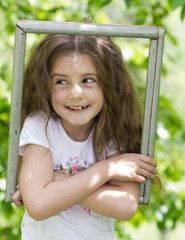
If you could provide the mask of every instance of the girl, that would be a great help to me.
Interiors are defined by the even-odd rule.
[[[26,209],[22,223],[22,240],[40,239],[67,240],[71,239],[76,240],[82,239],[95,240],[115,240],[113,218],[126,221],[132,218],[137,209],[139,201],[139,183],[145,183],[145,177],[155,180],[156,170],[156,161],[150,157],[139,154],[141,134],[141,113],[137,96],[130,76],[126,69],[120,50],[108,37],[85,36],[47,35],[38,45],[32,55],[25,71],[23,92],[22,115],[23,124],[20,139],[20,153],[23,157],[20,175],[20,189],[14,195],[13,199],[16,205],[20,206],[21,195]],[[67,175],[65,171],[60,171],[61,164],[64,170],[72,169],[75,175]]]

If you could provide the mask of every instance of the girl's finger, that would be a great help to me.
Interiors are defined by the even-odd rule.
[[[139,160],[146,163],[151,165],[155,167],[157,166],[157,163],[152,157],[141,154],[139,156]]]
[[[21,198],[20,190],[18,190],[13,194],[12,199],[14,204],[18,207],[20,207],[24,206],[23,202]]]
[[[143,169],[139,172],[141,172],[141,175],[152,180],[154,180],[156,178],[155,174],[152,173],[146,170]]]
[[[153,174],[157,174],[157,170],[156,167],[150,164],[142,162],[140,162],[140,168],[144,170],[146,170]]]
[[[144,176],[138,175],[137,175],[133,181],[143,184],[146,182],[146,178]]]

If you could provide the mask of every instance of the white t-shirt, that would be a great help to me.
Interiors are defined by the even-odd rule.
[[[74,205],[54,216],[42,221],[36,221],[30,217],[26,210],[22,222],[22,240],[70,240],[111,240],[115,239],[114,230],[114,223],[113,219],[101,215],[79,204],[74,204]],[[24,146],[27,144],[37,144],[45,147],[51,150],[53,159],[53,166],[54,170],[58,170],[61,163],[64,169],[69,169],[69,165],[75,170],[84,170],[95,163],[95,157],[93,152],[92,139],[92,132],[86,141],[80,142],[73,141],[66,133],[59,119],[56,120],[51,117],[49,120],[47,128],[47,135],[45,129],[47,118],[45,114],[41,112],[29,117],[25,120],[23,128],[21,132],[19,147],[20,145],[19,154],[23,156],[24,150]],[[103,153],[100,160],[105,159],[117,151],[106,148]]]

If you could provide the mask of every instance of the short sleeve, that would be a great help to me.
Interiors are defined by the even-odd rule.
[[[100,155],[100,160],[104,160],[108,158],[112,155],[118,152],[118,150],[116,148],[114,143],[112,142],[114,141],[110,141],[109,144],[106,145],[101,156]]]
[[[111,143],[108,148],[107,146],[106,148],[106,152],[107,158],[114,154],[118,152],[118,150],[116,150],[116,149],[112,142]]]
[[[47,134],[46,133],[46,127],[47,119],[46,115],[40,113],[33,115],[34,116],[27,117],[25,121],[20,135],[19,144],[19,155],[23,155],[25,147],[28,144],[35,144],[40,145],[44,147],[49,148],[50,146]]]

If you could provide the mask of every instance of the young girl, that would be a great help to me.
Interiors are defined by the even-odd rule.
[[[123,61],[121,51],[108,37],[84,36],[48,35],[38,44],[31,57],[26,69],[24,79],[22,114],[23,125],[20,137],[20,153],[23,157],[20,175],[20,189],[14,195],[13,199],[16,205],[20,206],[21,195],[26,209],[22,223],[22,240],[70,240],[78,240],[82,239],[95,240],[115,240],[113,218],[126,221],[132,218],[137,209],[139,201],[139,183],[145,183],[145,177],[155,180],[156,170],[156,161],[150,157],[139,154],[141,134],[141,114],[138,99],[130,76]],[[65,173],[69,169],[73,172],[72,176]],[[61,165],[64,170],[60,171]]]

